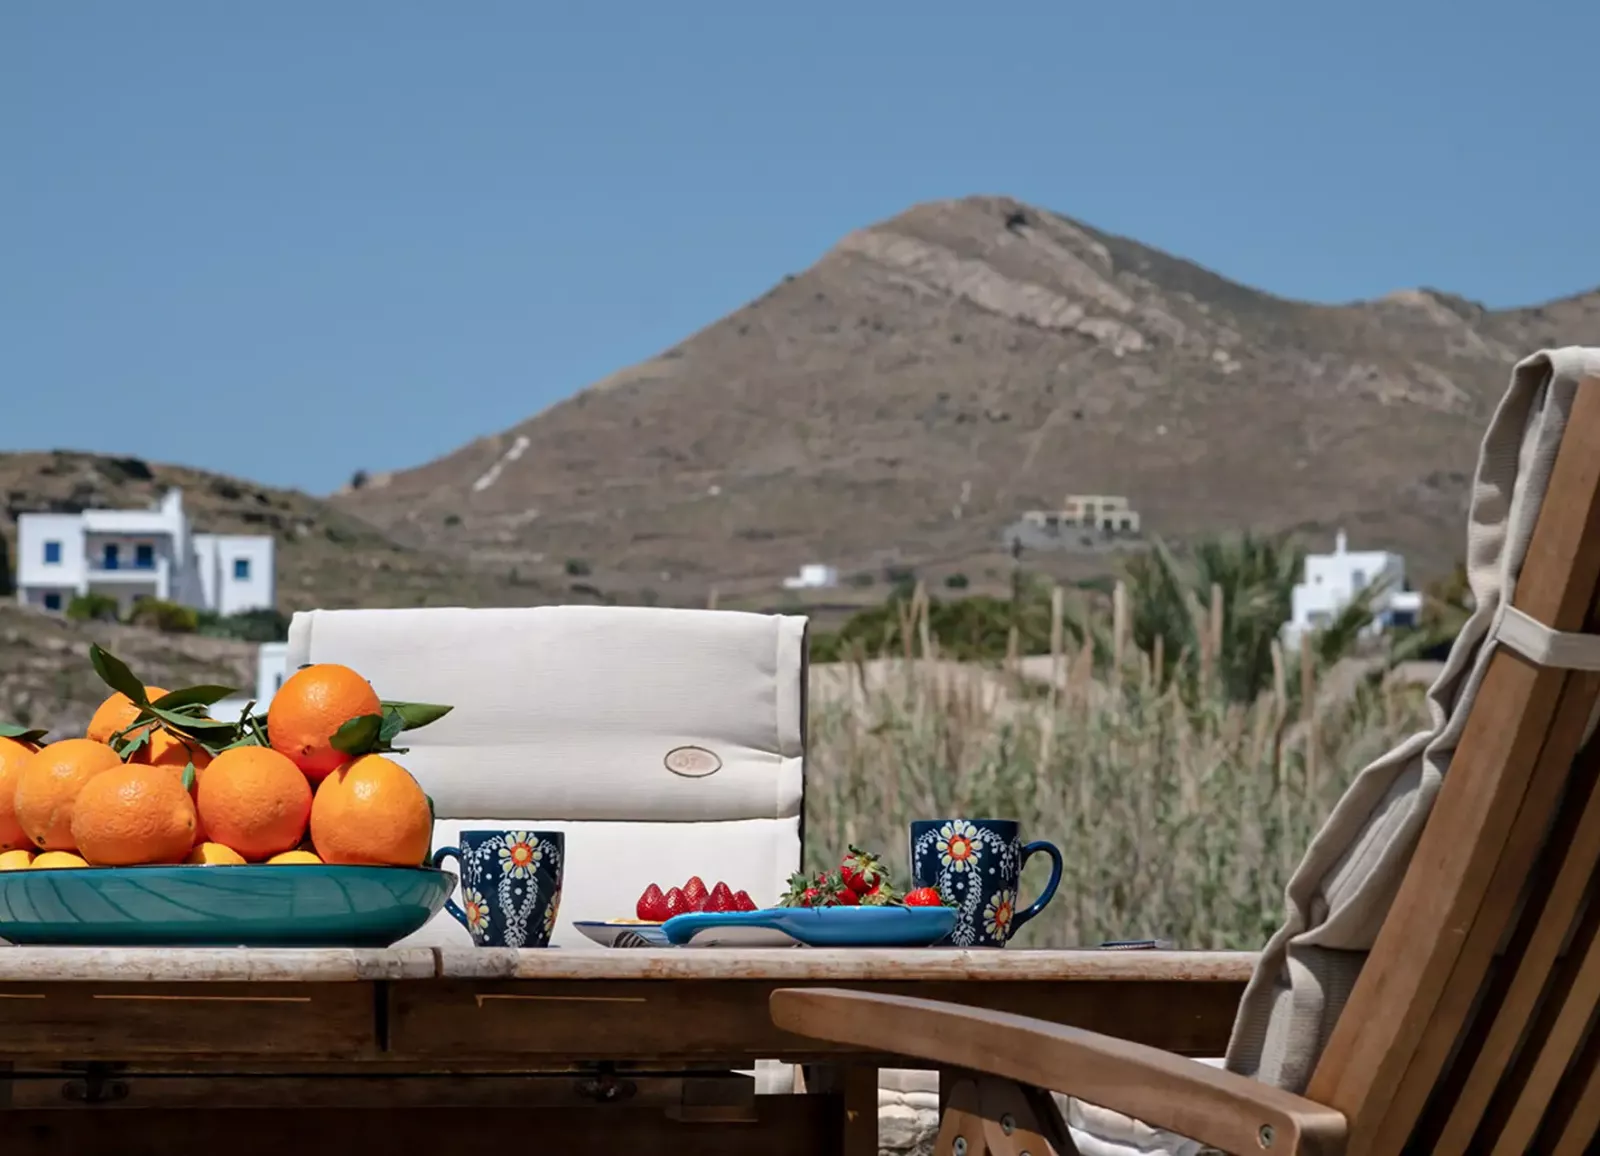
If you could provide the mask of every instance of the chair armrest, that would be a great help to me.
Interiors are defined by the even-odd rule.
[[[769,999],[774,1025],[801,1036],[964,1068],[1071,1095],[1230,1153],[1299,1153],[1329,1156],[1343,1151],[1347,1123],[1341,1113],[1284,1090],[1148,1046],[1017,1015],[916,998],[824,988],[776,989]]]

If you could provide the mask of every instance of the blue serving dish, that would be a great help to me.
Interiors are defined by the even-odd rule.
[[[947,937],[955,926],[957,912],[949,907],[859,907],[771,908],[750,912],[684,914],[667,920],[660,927],[667,940],[674,945],[715,946],[912,947],[932,946]]]
[[[0,872],[0,938],[17,945],[92,946],[387,947],[422,927],[440,908],[456,885],[456,875],[438,869],[307,864],[272,865],[30,869]]]

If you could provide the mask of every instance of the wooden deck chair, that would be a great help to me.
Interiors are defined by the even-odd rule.
[[[783,989],[771,996],[772,1017],[787,1032],[943,1065],[946,1105],[935,1151],[945,1156],[1088,1151],[1194,1151],[1202,1146],[1233,1153],[1348,1153],[1366,1156],[1544,1153],[1565,1156],[1600,1150],[1600,1032],[1593,1031],[1600,991],[1600,741],[1593,737],[1600,686],[1600,350],[1567,349],[1524,360],[1485,438],[1473,497],[1468,562],[1478,607],[1430,694],[1436,725],[1361,772],[1337,806],[1288,887],[1288,921],[1264,951],[1238,1014],[1225,1068],[1214,1067],[1133,1043],[1050,1023],[930,1001],[823,989]],[[1110,1143],[1071,1130],[1047,1089],[1143,1122],[1160,1144]]]

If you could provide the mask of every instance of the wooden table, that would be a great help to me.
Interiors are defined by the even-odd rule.
[[[329,1153],[371,1148],[396,1156],[487,1144],[577,1153],[588,1149],[723,1153],[876,1153],[877,1068],[910,1064],[791,1037],[771,1026],[766,1000],[774,988],[820,984],[913,994],[1028,1014],[1195,1055],[1221,1054],[1254,956],[1231,953],[763,949],[564,951],[455,950],[35,949],[3,947],[0,960],[0,1148],[9,1156],[106,1151],[122,1156],[212,1150],[239,1156]],[[734,1074],[762,1058],[807,1064],[806,1095],[755,1096],[751,1079]]]

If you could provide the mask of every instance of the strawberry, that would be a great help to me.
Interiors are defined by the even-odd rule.
[[[706,903],[702,910],[710,912],[730,912],[736,910],[733,893],[724,882],[719,880],[712,888],[707,898]]]
[[[851,888],[847,886],[838,889],[834,894],[834,902],[840,906],[856,906],[860,904],[862,898]]]
[[[707,887],[699,875],[692,876],[683,886],[682,891],[685,898],[693,911],[703,910],[705,902],[709,894]]]
[[[742,912],[754,911],[759,908],[746,890],[740,890],[734,894],[734,910]]]
[[[676,887],[672,887],[664,896],[664,907],[667,918],[692,912],[696,909],[691,906],[684,892]]]
[[[908,906],[944,906],[945,902],[937,889],[932,887],[922,887],[909,892],[904,898],[903,903]]]
[[[642,920],[660,922],[669,917],[666,899],[657,884],[651,883],[641,896],[636,905],[636,917]]]
[[[840,868],[840,873],[846,886],[859,896],[873,892],[882,884],[888,881],[888,872],[877,857],[852,845]]]

